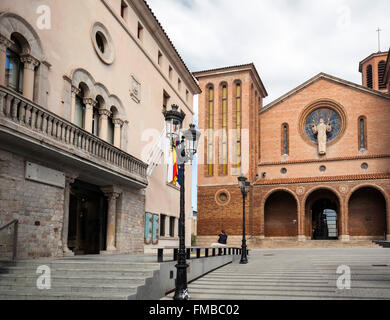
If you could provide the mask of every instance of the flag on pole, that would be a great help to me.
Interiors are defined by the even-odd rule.
[[[178,175],[179,173],[179,168],[178,164],[177,159],[176,147],[178,146],[178,142],[175,142],[175,146],[173,146],[170,150],[168,158],[168,183],[175,184],[175,186],[177,182],[179,177]]]

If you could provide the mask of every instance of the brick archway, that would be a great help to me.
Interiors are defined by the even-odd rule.
[[[380,187],[374,184],[364,184],[354,187],[349,193],[345,202],[347,210],[347,220],[348,232],[350,236],[359,239],[386,239],[386,234],[389,235],[389,201],[387,193]]]
[[[261,224],[263,227],[262,233],[265,237],[272,238],[277,238],[298,237],[298,214],[300,211],[300,204],[295,194],[291,190],[284,188],[278,188],[270,191],[266,194],[262,201],[262,220]]]
[[[312,211],[317,204],[322,201],[328,205],[330,210],[331,209],[337,212],[337,236],[333,237],[341,240],[346,233],[344,208],[343,200],[339,193],[333,188],[328,186],[317,186],[308,191],[303,199],[302,204],[303,212],[302,223],[302,234],[304,234],[306,238],[311,239],[313,238],[313,230],[316,228],[313,224],[313,213]]]

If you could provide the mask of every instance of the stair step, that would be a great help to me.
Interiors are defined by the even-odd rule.
[[[21,292],[14,290],[5,290],[0,292],[0,300],[127,300],[129,296],[135,295],[136,291],[131,292],[125,295],[100,294],[88,293],[77,293],[49,292],[45,293],[41,291],[37,294],[33,292]]]

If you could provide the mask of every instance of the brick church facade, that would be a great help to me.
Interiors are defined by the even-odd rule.
[[[253,64],[203,71],[194,73],[203,92],[199,99],[199,127],[203,134],[200,149],[198,169],[198,243],[215,242],[216,236],[222,229],[229,235],[230,243],[241,240],[242,231],[242,196],[236,180],[241,172],[251,181],[251,189],[246,202],[246,222],[248,238],[260,242],[264,239],[313,240],[357,240],[390,239],[390,210],[389,206],[390,182],[390,64],[387,53],[378,52],[369,56],[360,63],[359,70],[362,74],[362,86],[323,73],[319,74],[266,106],[263,106],[263,99],[268,95]]]

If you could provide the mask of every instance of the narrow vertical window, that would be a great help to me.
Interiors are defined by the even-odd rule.
[[[170,237],[174,237],[175,235],[175,217],[170,217],[169,232]]]
[[[159,50],[158,52],[158,63],[161,67],[162,62],[162,58],[163,56],[161,52]]]
[[[242,92],[241,85],[239,82],[236,86],[236,139],[237,137],[236,144],[236,164],[237,170],[240,170],[241,166],[241,96]]]
[[[363,116],[359,118],[358,122],[359,132],[358,131],[359,137],[359,149],[362,150],[366,150],[367,148],[367,129],[366,118]]]
[[[172,76],[173,70],[171,66],[169,66],[169,79],[172,79]]]
[[[123,0],[121,2],[121,16],[127,23],[127,19],[128,7],[125,1]]]
[[[208,176],[213,176],[214,172],[213,171],[213,154],[214,150],[213,145],[213,139],[214,117],[214,89],[215,88],[211,87],[208,90],[208,121],[207,126],[208,130],[207,149],[207,156],[208,172]]]
[[[74,123],[78,126],[82,128],[84,127],[85,114],[85,110],[86,108],[83,102],[83,98],[81,96],[77,95],[76,98],[75,110],[75,114]]]
[[[138,39],[142,41],[143,39],[143,26],[139,23],[138,22],[138,26],[137,35]]]
[[[366,71],[366,79],[367,87],[372,89],[373,87],[373,78],[372,65],[368,65],[370,66],[367,66]]]
[[[92,134],[93,134],[97,136],[99,133],[99,109],[94,107],[93,109],[92,126]]]
[[[222,89],[222,121],[221,125],[222,129],[222,175],[227,175],[228,173],[228,149],[227,128],[227,86],[223,84]]]
[[[282,125],[282,155],[288,155],[289,153],[289,134],[288,123],[287,125],[286,123]]]
[[[10,88],[20,93],[24,92],[23,91],[23,81],[24,65],[20,60],[22,52],[22,47],[18,40],[13,36],[11,36],[11,39],[14,43],[10,49],[9,47],[6,51],[5,79],[5,85]]]
[[[161,214],[160,217],[160,235],[161,237],[165,237],[165,225],[166,215]]]
[[[384,61],[380,61],[378,65],[378,76],[379,90],[387,89],[386,88],[386,84],[384,80],[385,70],[386,66],[386,62]]]

